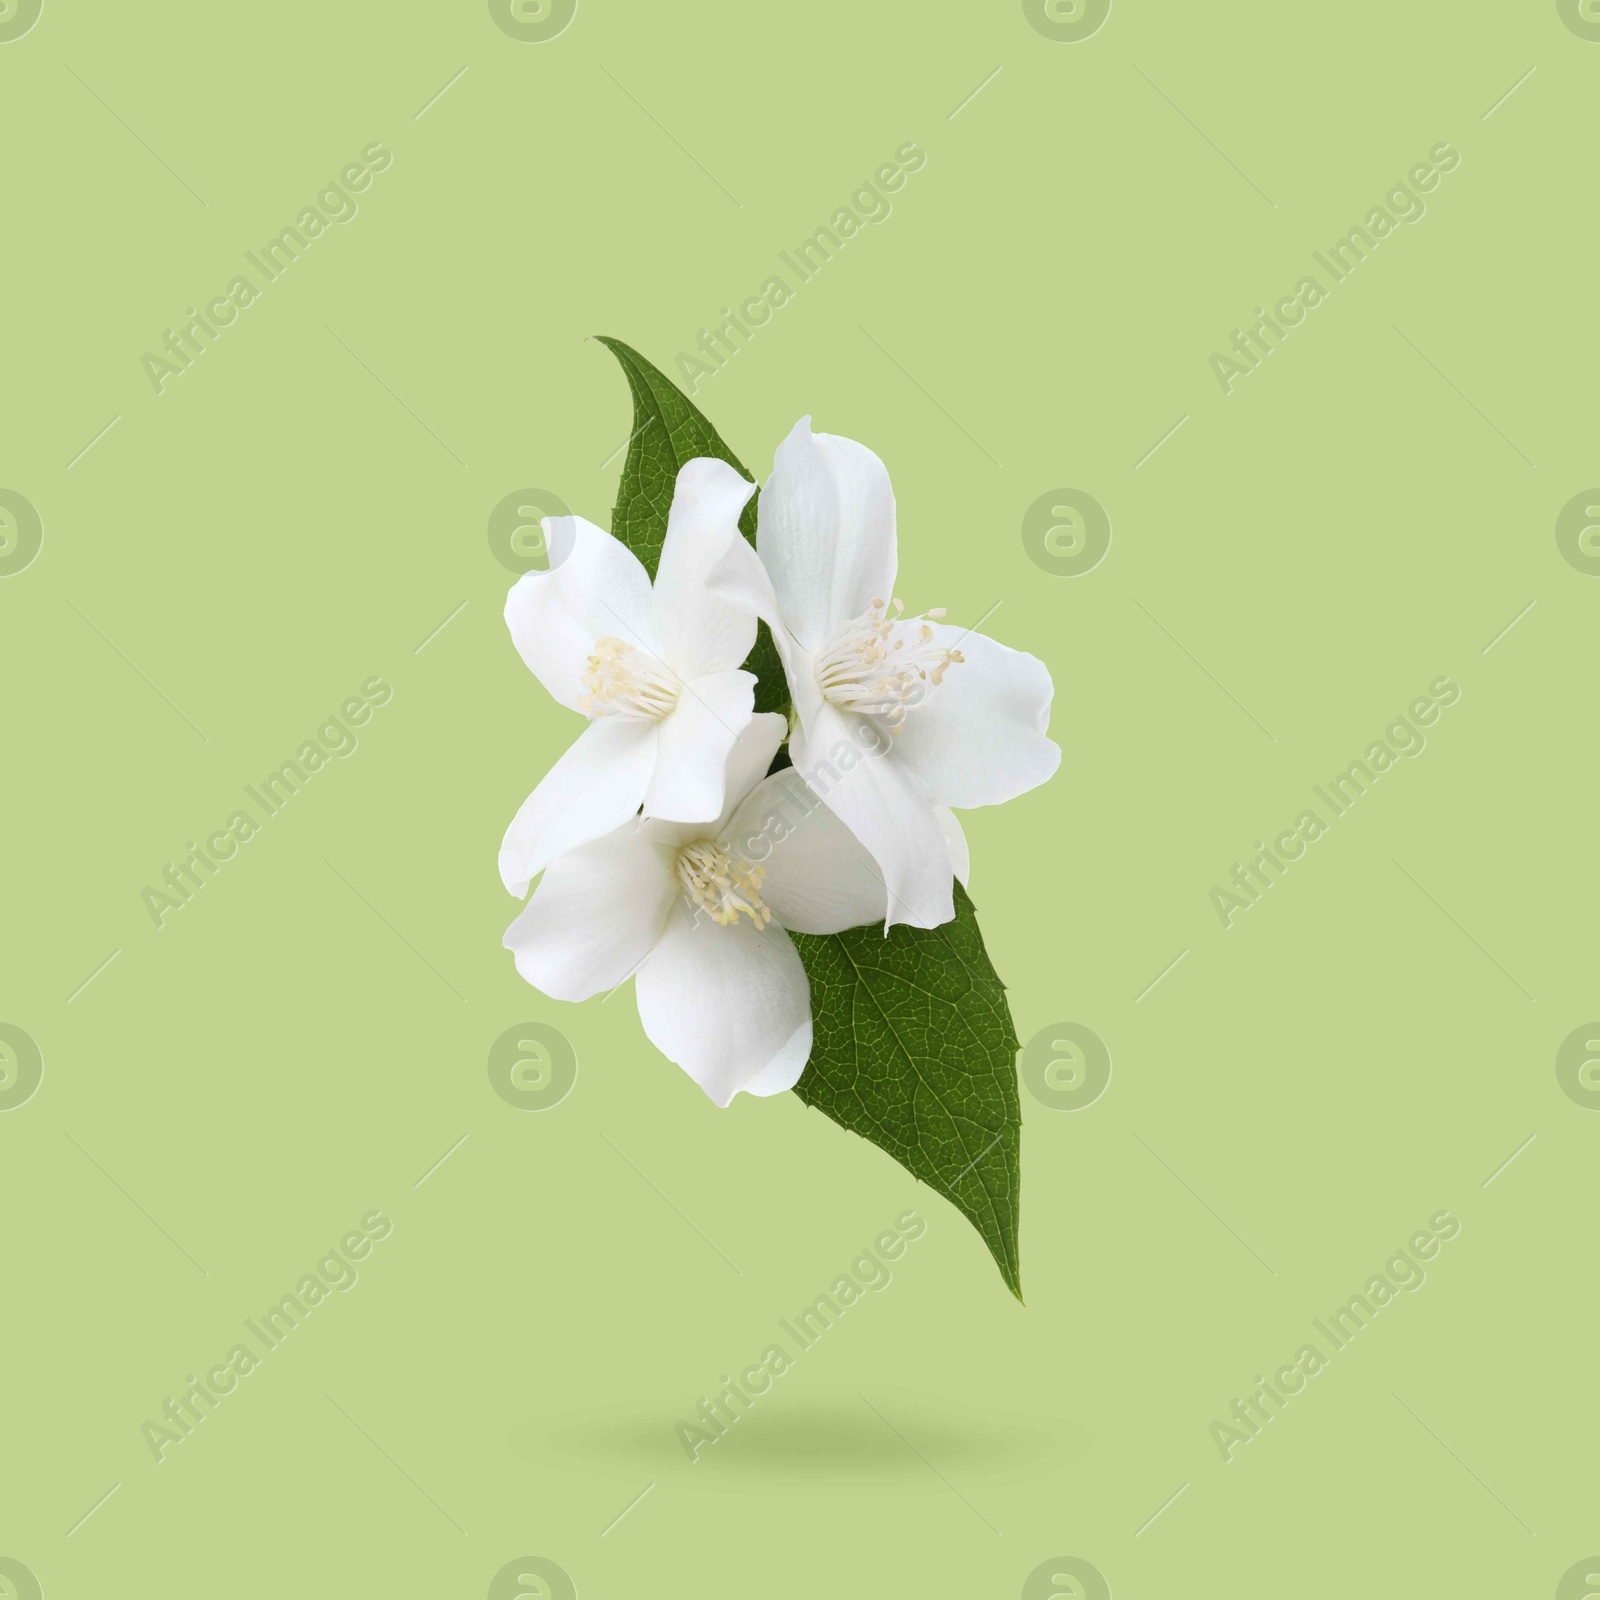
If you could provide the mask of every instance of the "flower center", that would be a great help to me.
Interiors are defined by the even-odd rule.
[[[841,636],[816,661],[816,677],[826,699],[842,709],[884,719],[892,736],[902,731],[908,711],[923,703],[931,686],[939,686],[948,667],[964,661],[960,652],[936,644],[933,630],[922,616],[903,618],[903,603],[895,598],[890,609],[882,600],[874,600],[868,612],[852,621]],[[943,607],[927,611],[926,619],[939,620],[945,616]]]
[[[747,914],[758,929],[771,922],[771,913],[760,897],[759,888],[766,875],[765,869],[731,857],[721,845],[709,839],[702,839],[686,845],[679,851],[676,862],[676,876],[690,902],[708,913],[720,925],[731,926],[741,913]]]
[[[595,718],[607,715],[640,720],[659,720],[675,708],[680,686],[676,677],[656,659],[610,635],[597,640],[582,677],[585,692],[579,699],[579,709]]]

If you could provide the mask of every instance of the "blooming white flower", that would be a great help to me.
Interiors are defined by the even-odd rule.
[[[939,810],[998,804],[1045,782],[1059,766],[1060,750],[1046,735],[1053,684],[1043,663],[973,632],[943,624],[943,609],[908,618],[894,595],[897,559],[894,497],[886,469],[874,452],[847,438],[813,433],[805,416],[780,446],[759,503],[757,551],[742,540],[727,544],[712,587],[767,620],[784,664],[798,721],[790,740],[794,765],[874,857],[887,888],[887,922],[934,927],[954,917],[950,867]]]
[[[530,669],[557,701],[592,718],[589,726],[547,774],[513,819],[500,849],[499,866],[506,887],[520,898],[536,875],[563,853],[609,832],[637,813],[682,822],[708,822],[724,812],[724,775],[729,751],[752,715],[755,675],[739,670],[756,637],[755,617],[707,589],[707,572],[731,541],[742,542],[736,522],[755,487],[722,461],[702,457],[685,464],[677,478],[654,588],[640,560],[620,540],[578,516],[544,519],[550,570],[525,574],[509,592],[504,613],[514,644]]]
[[[809,981],[789,933],[830,934],[884,918],[886,891],[864,848],[790,769],[764,777],[787,729],[782,715],[756,714],[732,748],[727,764],[725,809],[702,825],[635,818],[553,862],[503,940],[523,978],[555,999],[579,1001],[634,976],[641,1023],[651,1041],[723,1107],[740,1091],[767,1097],[792,1087],[804,1071],[813,1044]],[[965,844],[949,814],[938,840],[941,860],[965,862]]]

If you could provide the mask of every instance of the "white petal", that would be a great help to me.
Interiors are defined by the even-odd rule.
[[[778,713],[761,713],[753,716],[730,752],[726,774],[725,801],[713,827],[706,829],[707,836],[721,837],[725,832],[732,814],[745,798],[766,775],[788,730],[786,719]]]
[[[941,685],[930,686],[925,700],[911,709],[895,745],[894,756],[916,770],[936,803],[965,809],[1007,801],[1045,782],[1060,766],[1060,749],[1046,735],[1053,684],[1043,662],[984,637],[946,625],[934,625],[936,641],[960,651],[965,660],[946,668]]]
[[[726,765],[738,735],[749,725],[753,708],[755,675],[734,669],[701,677],[683,684],[675,709],[660,722],[655,771],[642,801],[645,816],[681,822],[714,822],[724,813]]]
[[[681,899],[674,903],[665,932],[636,977],[636,997],[645,1033],[660,1051],[689,1074],[719,1107],[726,1107],[737,1092],[774,1095],[797,1082],[809,1057],[812,1041],[809,984],[798,954],[786,933],[774,924],[758,929],[745,918],[727,927],[690,915]]]
[[[711,570],[708,581],[712,590],[733,604],[751,612],[768,624],[788,683],[795,710],[802,723],[809,723],[821,699],[812,656],[794,639],[782,617],[769,574],[755,550],[741,537],[731,542]]]
[[[676,895],[671,848],[664,847],[651,825],[630,821],[615,831],[560,858],[549,867],[529,903],[506,932],[503,943],[514,953],[517,970],[525,980],[556,1000],[579,1001],[619,984],[646,959],[661,934]]]
[[[559,855],[616,829],[638,810],[657,762],[658,724],[621,718],[603,718],[592,722],[547,774],[518,811],[503,840],[499,858],[500,873],[508,891],[522,898],[533,878]]]
[[[843,437],[810,433],[810,417],[804,417],[777,450],[772,474],[762,493],[758,513],[758,552],[771,578],[781,614],[800,643],[813,654],[820,653],[851,619],[864,613],[875,600],[890,600],[896,569],[895,503],[887,470],[877,456],[864,446]]]
[[[872,855],[886,886],[888,905],[886,928],[900,922],[927,929],[954,917],[951,858],[944,834],[926,789],[918,775],[898,759],[897,741],[882,740],[879,755],[851,736],[865,720],[824,703],[811,727],[791,734],[794,766]]]
[[[548,691],[563,705],[578,710],[584,670],[597,640],[611,635],[636,648],[654,654],[650,616],[651,594],[649,578],[637,557],[608,533],[578,516],[542,519],[550,557],[550,570],[526,572],[509,591],[504,614],[518,653]]]
[[[970,865],[970,852],[962,826],[952,810],[942,806],[935,806],[935,814],[945,835],[954,876],[966,887],[969,883]]]
[[[766,777],[737,808],[726,833],[730,850],[766,871],[759,893],[778,923],[788,930],[810,934],[830,934],[885,919],[886,892],[882,875],[866,849],[792,768]]]
[[[654,588],[652,607],[653,632],[660,657],[684,680],[739,667],[750,652],[756,636],[756,620],[751,611],[714,594],[707,586],[708,573],[733,540],[745,543],[738,527],[739,515],[756,487],[723,461],[699,457],[686,463],[679,471]]]

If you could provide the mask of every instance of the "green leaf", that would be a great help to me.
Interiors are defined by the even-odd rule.
[[[659,561],[678,471],[689,460],[707,456],[725,461],[750,482],[755,478],[732,453],[711,424],[671,380],[629,346],[611,337],[596,336],[616,357],[624,371],[633,399],[633,425],[610,531],[640,558],[653,580]],[[765,623],[760,623],[756,642],[743,668],[756,674],[755,711],[787,711],[788,693],[780,661]],[[758,491],[747,504],[740,518],[740,530],[753,547],[756,539]]]
[[[847,1129],[877,1144],[956,1206],[983,1236],[1009,1289],[1021,1300],[1019,1251],[1020,1115],[1015,1059],[1019,1045],[1002,984],[987,957],[972,904],[959,882],[954,885],[956,920],[929,931],[896,925],[886,938],[878,924],[827,937],[792,934],[811,983],[814,1035],[811,1059],[794,1093]]]

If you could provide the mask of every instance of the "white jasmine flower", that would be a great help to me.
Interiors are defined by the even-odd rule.
[[[944,622],[942,608],[907,617],[894,593],[897,560],[894,498],[887,470],[874,452],[846,438],[813,433],[805,416],[779,448],[759,505],[756,553],[743,540],[730,545],[711,582],[768,622],[786,670],[798,724],[790,737],[793,764],[874,857],[887,889],[887,925],[936,926],[954,916],[950,864],[938,809],[1000,804],[1046,781],[1059,766],[1060,750],[1046,735],[1053,682],[1040,660]]]
[[[649,1039],[723,1107],[740,1091],[766,1097],[793,1087],[803,1071],[813,1046],[809,982],[788,931],[823,935],[881,920],[886,910],[885,888],[863,847],[790,769],[764,777],[786,731],[784,717],[764,713],[754,717],[731,749],[726,772],[726,804],[720,815],[702,825],[635,818],[553,862],[504,939],[523,978],[555,999],[579,1001],[635,976],[640,1020]],[[951,817],[937,840],[945,868],[966,849]]]
[[[710,821],[724,812],[724,771],[730,750],[752,715],[755,676],[739,669],[755,640],[755,618],[707,589],[708,569],[738,535],[738,516],[755,488],[724,462],[702,457],[684,465],[678,476],[654,588],[639,559],[613,536],[578,516],[544,519],[550,570],[525,574],[509,592],[504,614],[514,643],[526,664],[559,702],[590,717],[590,725],[551,769],[516,815],[503,840],[498,864],[507,889],[521,897],[534,877],[559,855],[615,829],[637,813],[680,822]]]

